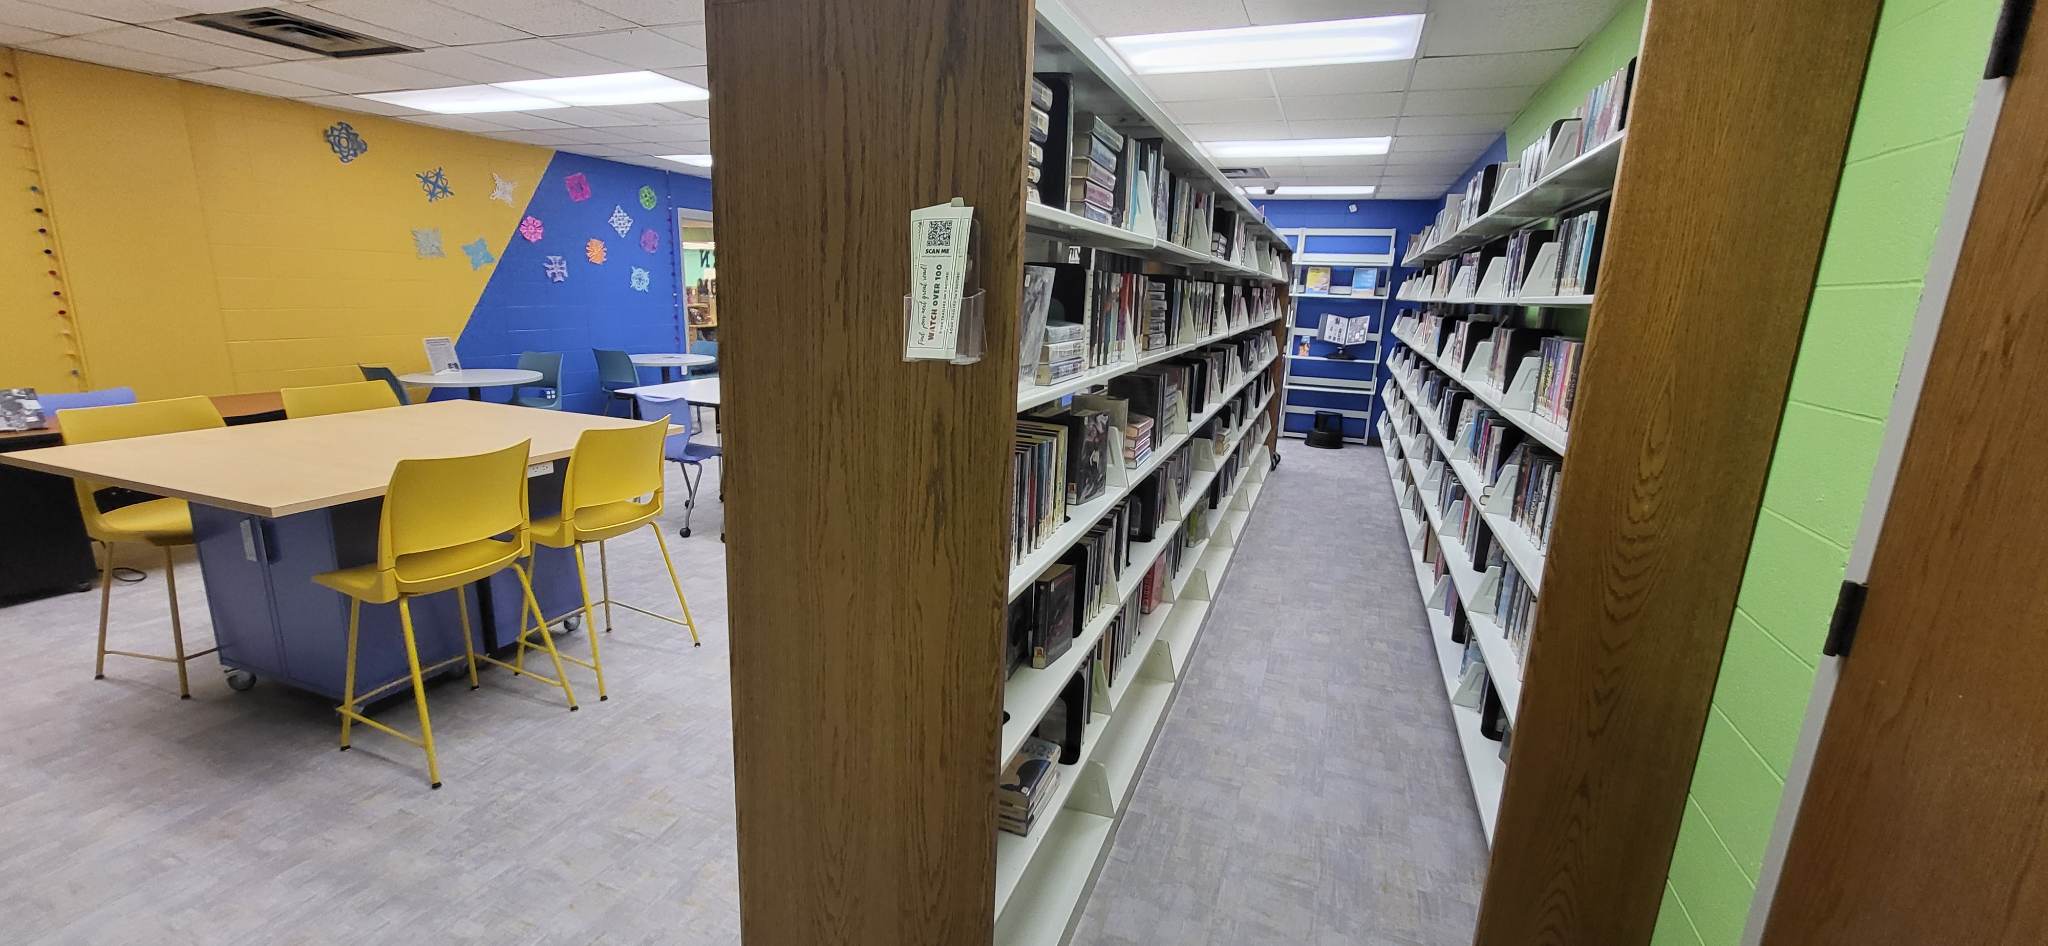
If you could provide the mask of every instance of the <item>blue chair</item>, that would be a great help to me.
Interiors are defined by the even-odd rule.
[[[517,369],[539,372],[542,376],[539,380],[515,387],[509,403],[519,406],[556,410],[561,410],[560,377],[563,357],[560,353],[540,352],[523,352],[517,363]],[[526,393],[532,389],[540,389],[535,393]]]
[[[131,387],[116,387],[77,393],[53,393],[39,394],[37,398],[47,418],[62,410],[132,404],[139,400]]]
[[[715,358],[718,353],[718,345],[716,341],[700,339],[689,344],[689,353],[710,355]],[[718,364],[709,365],[689,369],[689,377],[702,377],[718,375]]]
[[[382,381],[390,386],[400,405],[408,405],[412,402],[409,393],[392,369],[386,366],[357,365],[365,380]]]
[[[685,520],[679,534],[687,539],[691,533],[690,523],[703,473],[702,462],[723,457],[718,446],[692,443],[691,438],[695,431],[688,411],[676,408],[689,406],[685,399],[661,397],[643,394],[636,397],[640,414],[643,418],[669,417],[671,423],[683,427],[683,432],[669,435],[664,442],[664,458],[679,463],[686,483]]]
[[[625,403],[630,409],[634,403],[632,395],[618,393],[623,389],[639,385],[638,369],[632,361],[629,353],[619,350],[593,349],[600,388],[607,396],[604,413],[608,415],[610,406],[614,403]]]

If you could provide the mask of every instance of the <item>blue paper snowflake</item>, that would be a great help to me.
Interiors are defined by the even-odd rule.
[[[470,243],[464,244],[461,248],[466,255],[473,270],[479,269],[494,262],[496,258],[491,252],[485,239],[481,237]]]
[[[630,273],[629,282],[632,289],[643,293],[649,291],[650,281],[650,274],[648,270],[634,266]]]
[[[452,190],[446,178],[443,168],[437,167],[431,171],[415,174],[426,194],[429,203],[452,196]]]
[[[565,283],[568,273],[568,266],[564,257],[556,255],[546,256],[543,264],[544,274],[549,281],[555,283]]]
[[[323,137],[342,163],[346,164],[368,151],[368,143],[348,122],[339,122],[324,129]]]

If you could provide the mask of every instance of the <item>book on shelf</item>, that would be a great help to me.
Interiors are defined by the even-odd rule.
[[[1065,430],[1065,462],[1064,477],[1067,506],[1076,506],[1089,502],[1102,495],[1106,488],[1110,443],[1110,415],[1102,410],[1083,408],[1062,408],[1053,403],[1023,415],[1028,419],[1063,426]]]
[[[1581,153],[1589,151],[1611,139],[1625,128],[1636,62],[1633,57],[1588,93],[1585,100],[1575,114],[1584,120]]]
[[[1579,359],[1583,342],[1561,336],[1550,336],[1543,339],[1539,348],[1539,362],[1533,410],[1537,415],[1562,427],[1568,427],[1576,392]]]
[[[1059,746],[1047,740],[1030,737],[1006,763],[998,781],[997,792],[999,827],[1006,832],[1027,837],[1059,783],[1060,776],[1056,762],[1060,753]]]
[[[1036,727],[1035,737],[1056,744],[1059,748],[1058,763],[1071,766],[1079,762],[1082,751],[1086,725],[1092,712],[1094,655],[1090,654],[1062,687],[1060,694]]]
[[[1066,518],[1068,429],[1062,425],[1021,418],[1017,421],[1013,453],[1021,469],[1018,473],[1021,489],[1013,495],[1017,514],[1017,530],[1012,549],[1019,558],[1034,551],[1054,534]]]
[[[1509,564],[1503,566],[1500,580],[1493,604],[1493,614],[1512,652],[1519,658],[1526,660],[1528,642],[1532,631],[1535,611],[1535,589]]]
[[[1377,267],[1362,266],[1353,268],[1350,287],[1354,295],[1365,296],[1377,296],[1384,292],[1381,279],[1382,271]]]
[[[1051,298],[1056,270],[1051,266],[1027,263],[1023,268],[1023,284],[1019,323],[1019,379],[1021,385],[1028,385],[1035,382],[1051,304]]]
[[[1009,603],[1007,612],[1006,633],[1004,644],[1005,664],[1005,678],[1012,676],[1018,668],[1029,662],[1034,636],[1035,615],[1032,608],[1035,596],[1031,594],[1023,594]]]
[[[1503,165],[1496,162],[1482,167],[1468,179],[1460,205],[1458,227],[1467,226],[1490,210],[1495,198],[1496,188],[1500,181]]]
[[[1330,267],[1324,266],[1309,266],[1305,272],[1305,282],[1306,292],[1327,293],[1330,289],[1332,273]]]
[[[1033,596],[1032,611],[1034,615],[1031,661],[1033,668],[1044,669],[1068,650],[1079,628],[1074,622],[1077,593],[1076,576],[1071,565],[1062,562],[1051,565],[1034,580],[1031,592]]]
[[[1370,315],[1348,317],[1326,314],[1320,320],[1318,337],[1323,341],[1343,346],[1362,344],[1372,340],[1374,316]]]

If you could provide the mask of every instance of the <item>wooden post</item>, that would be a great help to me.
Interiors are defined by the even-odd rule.
[[[1476,942],[1481,946],[1627,946],[1649,942],[1723,652],[1868,56],[1880,0],[1820,0],[1775,4],[1699,0],[1652,3],[1634,92],[1555,522]]]
[[[1015,325],[1021,285],[1024,113],[1033,19],[1025,0],[711,0],[707,28],[718,166],[714,178],[722,324],[729,602],[742,933],[749,944],[969,946],[991,942],[995,811],[1011,447],[1016,398]],[[987,357],[972,366],[903,361],[903,299],[909,288],[909,211],[957,197],[977,209],[979,280],[987,289]]]

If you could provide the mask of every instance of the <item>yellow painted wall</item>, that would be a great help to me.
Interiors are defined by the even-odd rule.
[[[45,215],[36,211],[46,209],[28,127],[19,123],[27,118],[20,102],[13,51],[0,47],[0,191],[6,195],[0,206],[0,387],[33,387],[43,392],[80,390],[79,368],[68,317],[69,302],[59,294],[63,289],[57,257],[44,251],[56,249]]]
[[[482,236],[500,257],[552,154],[551,150],[48,57],[20,54],[17,62],[33,143],[49,191],[92,386],[132,385],[144,398],[260,390],[357,378],[357,363],[391,364],[404,371],[424,368],[423,336],[459,334],[493,269],[472,269],[460,246]],[[369,144],[368,151],[345,165],[327,145],[322,131],[339,120],[349,122]],[[430,203],[414,174],[443,167],[454,195]],[[418,259],[411,230],[432,227],[441,230],[444,258]],[[493,172],[518,183],[511,203],[491,199]]]

